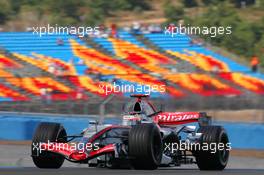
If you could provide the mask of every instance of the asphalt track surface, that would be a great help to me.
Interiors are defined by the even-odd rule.
[[[264,158],[244,157],[230,157],[230,159],[227,168],[223,171],[199,171],[196,165],[184,165],[180,167],[160,168],[157,170],[131,170],[117,169],[115,170],[103,168],[88,168],[87,165],[82,164],[75,164],[65,161],[62,168],[58,169],[39,169],[35,167],[30,156],[30,147],[27,145],[20,146],[14,145],[0,145],[0,175],[39,175],[37,174],[44,175],[100,175],[135,175],[170,175],[174,174],[183,175],[243,175],[264,175]]]
[[[262,175],[264,174],[264,170],[242,169],[227,169],[223,171],[200,171],[196,169],[178,169],[166,168],[155,170],[115,170],[99,168],[63,168],[55,170],[49,169],[39,169],[30,167],[28,168],[1,168],[0,170],[0,174],[7,175],[11,174],[14,175],[37,175],[35,174],[44,175],[99,175],[103,174],[110,175],[170,175],[174,174],[185,175]]]

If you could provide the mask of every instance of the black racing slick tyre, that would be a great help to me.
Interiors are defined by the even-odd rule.
[[[136,169],[147,169],[151,170],[156,169],[160,164],[162,156],[163,146],[160,132],[158,128],[155,124],[139,124],[141,125],[136,125],[132,127],[129,133],[129,139],[128,143],[129,147],[128,146],[129,157],[131,157],[131,161],[130,162],[132,166]]]
[[[39,124],[36,130],[32,140],[31,151],[32,149],[32,158],[35,165],[39,168],[60,168],[62,165],[64,161],[64,157],[61,155],[55,153],[44,151],[40,152],[39,147],[40,143],[55,142],[65,143],[67,140],[66,135],[67,137],[67,134],[64,128],[58,123],[52,123],[44,122]]]
[[[201,143],[203,148],[206,144],[208,149],[201,149],[195,153],[196,161],[198,166],[200,170],[223,170],[226,166],[228,161],[229,155],[229,151],[230,149],[228,136],[226,132],[223,127],[219,126],[203,126],[199,128],[197,132],[202,134]]]

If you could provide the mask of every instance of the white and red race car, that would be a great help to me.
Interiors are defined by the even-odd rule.
[[[187,164],[196,163],[200,170],[222,170],[226,167],[229,156],[229,151],[231,148],[226,131],[220,126],[215,126],[211,125],[211,118],[204,113],[200,112],[167,112],[157,111],[153,105],[148,100],[148,95],[132,95],[132,101],[127,104],[124,108],[124,113],[122,116],[123,121],[121,125],[98,124],[98,122],[91,121],[89,127],[83,130],[82,134],[68,136],[63,126],[57,123],[40,123],[35,132],[32,142],[32,158],[35,165],[40,168],[60,168],[65,159],[71,162],[88,164],[91,167],[126,168],[143,169],[155,169],[161,166],[179,166],[182,164]],[[192,123],[194,125],[186,125]]]

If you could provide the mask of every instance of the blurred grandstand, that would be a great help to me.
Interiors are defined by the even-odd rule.
[[[161,103],[170,109],[180,108],[197,109],[263,109],[264,75],[260,73],[251,73],[250,69],[210,50],[202,45],[192,43],[190,36],[177,34],[179,35],[173,38],[162,33],[134,34],[123,30],[118,30],[118,37],[97,37],[87,36],[83,38],[70,35],[47,35],[40,37],[29,32],[1,32],[0,37],[1,53],[0,57],[1,67],[1,110],[16,111],[39,112],[78,113],[98,114],[100,104],[109,97],[99,90],[99,84],[110,84],[114,82],[122,84],[136,83],[153,84],[166,84],[166,95],[159,93],[151,94],[157,103]],[[130,93],[109,94],[112,98],[107,105],[110,113],[120,113],[120,105]],[[58,45],[58,38],[63,43]]]
[[[153,25],[151,31],[144,31],[140,30],[136,32],[132,30],[118,29],[114,35],[109,34],[96,36],[92,35],[81,37],[77,35],[55,34],[39,36],[35,35],[31,31],[25,32],[0,32],[0,44],[1,48],[0,59],[0,105],[1,111],[35,112],[80,114],[101,114],[104,107],[103,114],[117,114],[121,112],[120,106],[129,97],[130,93],[112,93],[108,95],[100,91],[99,85],[113,86],[113,82],[120,84],[166,85],[166,94],[158,93],[150,93],[155,103],[165,106],[166,110],[185,109],[191,110],[224,109],[264,109],[264,73],[252,73],[250,68],[243,65],[228,57],[215,52],[206,43],[194,42],[198,39],[184,34],[178,34],[174,37],[165,34],[159,25]]]

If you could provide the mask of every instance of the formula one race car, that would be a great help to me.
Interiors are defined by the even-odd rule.
[[[88,128],[84,129],[82,133],[78,135],[67,136],[65,129],[61,124],[55,123],[40,123],[35,132],[32,143],[32,158],[35,165],[40,168],[60,168],[65,160],[76,163],[84,163],[91,167],[125,168],[144,169],[156,169],[160,167],[180,166],[182,164],[187,164],[196,163],[200,170],[222,170],[226,167],[229,156],[230,145],[226,131],[220,126],[211,126],[211,119],[206,113],[198,112],[167,112],[157,111],[154,107],[148,100],[147,95],[132,95],[132,100],[124,108],[125,112],[122,116],[123,122],[121,125],[105,125],[91,121]],[[191,122],[195,125],[186,125]]]

